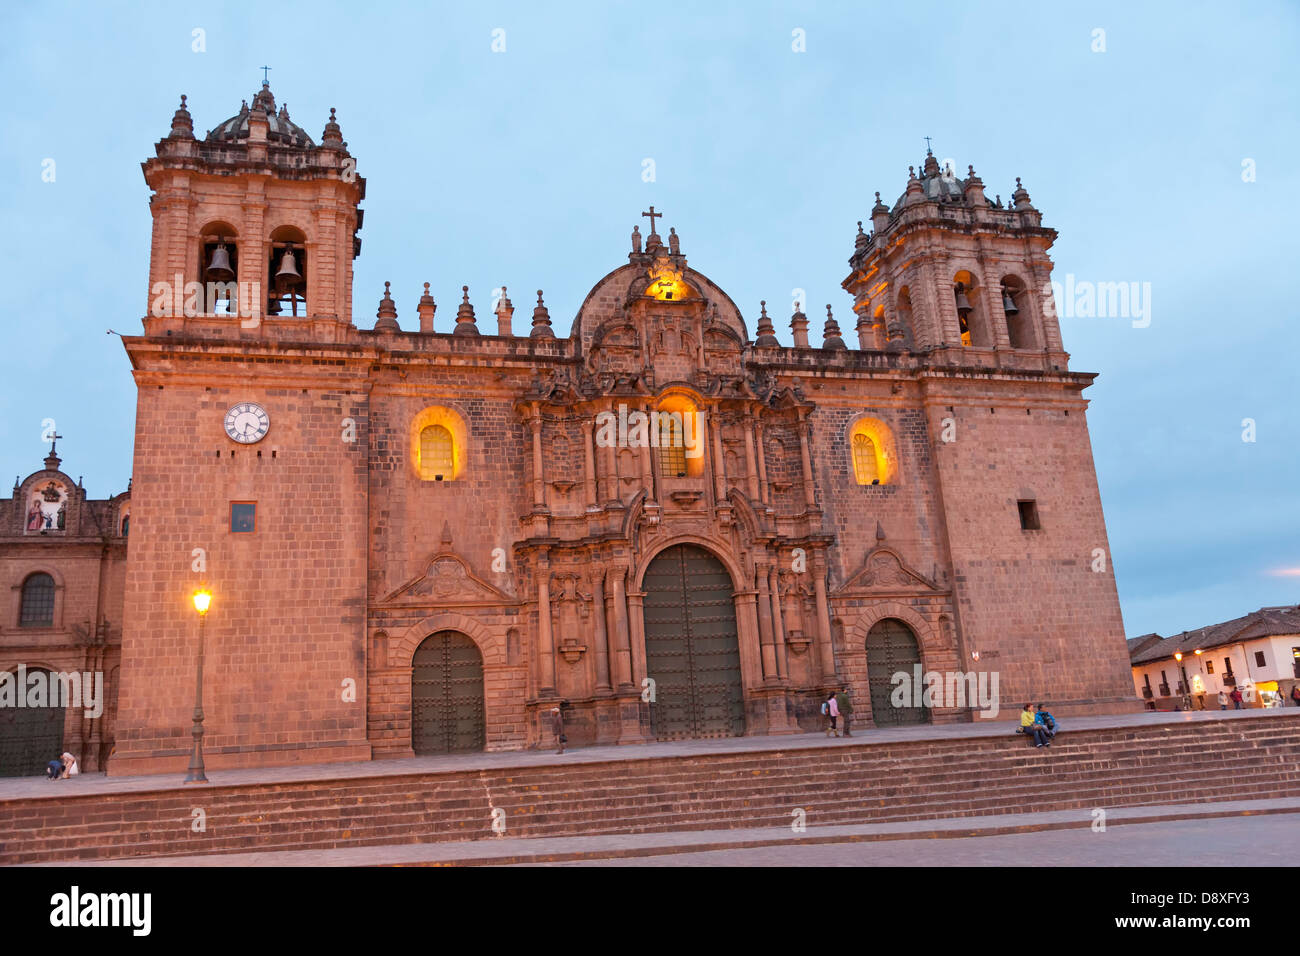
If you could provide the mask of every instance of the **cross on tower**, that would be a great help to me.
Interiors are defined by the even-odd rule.
[[[927,141],[927,154],[932,153],[931,144],[931,137],[927,136],[923,138]]]
[[[267,74],[271,68],[268,66],[264,66],[261,68],[264,72],[264,85],[269,85]]]
[[[663,214],[661,213],[656,213],[653,205],[651,205],[648,212],[643,212],[641,216],[650,218],[651,224],[650,235],[656,235],[655,222],[655,218],[661,218]]]
[[[65,436],[55,433],[50,434],[51,446],[51,455],[55,454],[57,441]]]

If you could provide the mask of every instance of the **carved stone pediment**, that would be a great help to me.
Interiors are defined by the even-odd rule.
[[[854,592],[934,592],[940,590],[932,581],[906,564],[895,551],[880,545],[868,552],[861,568],[848,578],[845,584],[834,590],[835,595]]]
[[[453,606],[514,603],[514,599],[503,591],[477,577],[465,560],[453,552],[440,552],[432,557],[424,572],[399,588],[383,600],[382,604],[430,606],[445,605]]]

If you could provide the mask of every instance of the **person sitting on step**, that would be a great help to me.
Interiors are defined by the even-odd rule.
[[[1053,715],[1047,710],[1044,704],[1040,703],[1037,706],[1037,712],[1035,716],[1035,722],[1042,725],[1049,739],[1054,738],[1057,732],[1057,722]]]
[[[1021,718],[1020,733],[1031,735],[1034,741],[1034,745],[1039,748],[1050,746],[1045,729],[1041,724],[1037,723],[1032,703],[1025,703],[1022,710]]]

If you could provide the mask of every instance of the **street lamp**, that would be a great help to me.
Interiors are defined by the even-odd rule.
[[[1188,679],[1185,665],[1182,664],[1183,656],[1182,652],[1180,651],[1174,653],[1175,660],[1178,662],[1181,676],[1182,692],[1182,706],[1185,711],[1190,711],[1194,709],[1192,698],[1190,685]]]
[[[206,588],[200,588],[193,593],[192,598],[194,607],[199,616],[199,643],[197,660],[196,693],[192,732],[194,743],[190,762],[184,783],[207,783],[202,752],[203,723],[204,717],[202,702],[203,672],[205,643],[205,622],[212,595]]]

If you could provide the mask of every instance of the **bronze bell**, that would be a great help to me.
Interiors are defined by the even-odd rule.
[[[284,285],[294,285],[303,278],[297,269],[294,255],[291,249],[286,249],[282,256],[279,268],[276,274],[276,279]]]
[[[955,290],[955,296],[958,315],[964,318],[972,312],[973,308],[965,294],[963,283],[958,283]]]
[[[229,281],[235,277],[228,251],[224,244],[219,244],[213,252],[207,270],[207,277],[216,281]]]
[[[1005,315],[1015,315],[1019,311],[1014,299],[1009,290],[1003,289],[1003,304]]]

